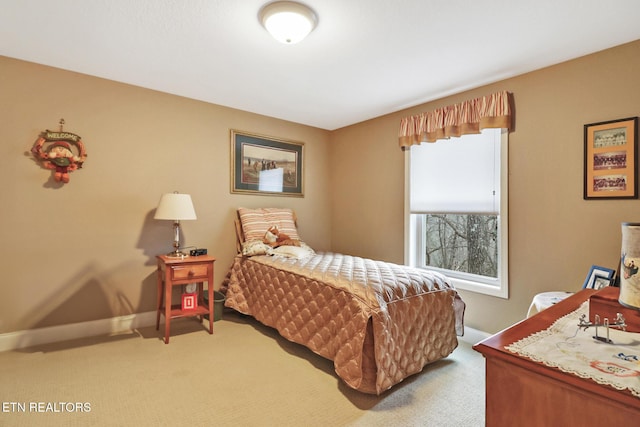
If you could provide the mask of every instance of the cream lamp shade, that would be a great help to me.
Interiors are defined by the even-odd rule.
[[[182,194],[175,192],[162,195],[155,214],[154,219],[169,220],[195,220],[197,219],[191,197],[189,194]]]
[[[176,192],[162,195],[153,219],[166,220],[172,220],[174,229],[174,244],[173,242],[174,251],[166,254],[168,257],[183,258],[189,256],[180,250],[180,220],[193,220],[197,219],[194,207],[190,195]]]
[[[294,44],[299,42],[305,38],[315,27],[317,23],[317,16],[310,8],[300,3],[289,1],[276,1],[266,5],[259,11],[259,20],[268,32],[277,40],[286,44]]]

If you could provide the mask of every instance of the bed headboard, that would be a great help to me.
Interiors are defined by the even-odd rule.
[[[240,220],[238,211],[236,211],[236,217],[234,221],[235,228],[236,234],[236,247],[237,253],[241,253],[242,251],[242,244],[244,241],[244,235],[242,229],[241,221]]]

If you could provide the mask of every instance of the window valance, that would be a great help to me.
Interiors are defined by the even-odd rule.
[[[450,137],[456,137],[466,134],[476,134],[485,128],[504,128],[511,129],[511,105],[510,94],[506,91],[502,91],[487,96],[474,99],[401,119],[399,134],[399,147],[408,147],[425,142],[434,142],[439,139],[446,139]]]

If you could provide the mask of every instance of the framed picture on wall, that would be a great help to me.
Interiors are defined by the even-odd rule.
[[[238,131],[231,129],[231,193],[247,193],[263,195],[303,197],[304,161],[304,143]]]
[[[584,199],[610,199],[621,198],[632,199],[638,197],[637,174],[637,131],[638,117],[628,118],[584,125]]]

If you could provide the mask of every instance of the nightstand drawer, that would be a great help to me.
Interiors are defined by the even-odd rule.
[[[208,265],[206,264],[199,264],[195,265],[188,265],[174,266],[170,267],[173,280],[188,279],[205,278],[207,277]]]

